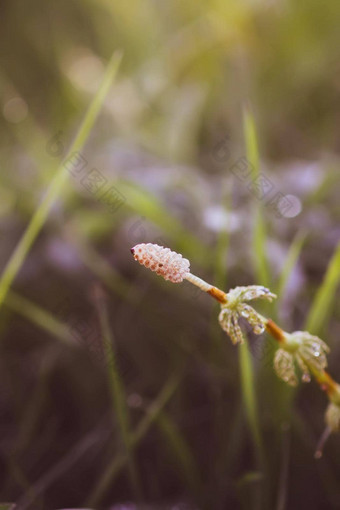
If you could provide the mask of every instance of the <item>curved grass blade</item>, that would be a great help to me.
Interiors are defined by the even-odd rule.
[[[245,342],[239,346],[239,359],[241,375],[241,385],[243,400],[245,406],[246,414],[251,434],[255,448],[255,454],[258,467],[263,475],[265,471],[265,458],[261,433],[259,423],[257,400],[255,388],[255,380],[251,356],[249,349],[248,342]],[[262,508],[262,504],[264,496],[261,490],[259,490],[254,498],[254,509]]]
[[[245,342],[238,347],[240,347],[239,351],[240,353],[239,358],[241,373],[241,383],[243,398],[250,429],[257,451],[258,460],[261,463],[263,459],[263,447],[259,424],[257,404],[256,396],[254,388],[254,376],[252,363],[248,343]]]
[[[340,243],[339,243],[332,258],[329,263],[322,283],[317,292],[309,313],[307,318],[305,328],[313,334],[319,334],[326,320],[338,285],[340,281]]]
[[[67,170],[62,163],[57,170],[55,175],[42,201],[35,212],[9,260],[1,277],[0,284],[0,308],[3,303],[6,296],[11,285],[23,264],[33,244],[45,222],[52,207],[60,194],[68,179],[69,175]],[[111,58],[107,67],[102,83],[89,108],[68,153],[66,159],[73,153],[81,150],[87,139],[98,115],[101,107],[119,67],[121,59],[121,53],[115,52]]]
[[[6,298],[5,305],[7,307],[14,312],[20,315],[39,327],[45,330],[63,342],[74,346],[74,341],[68,327],[63,323],[54,317],[51,313],[37,305],[31,301],[21,296],[13,291],[9,291]]]
[[[283,510],[287,507],[287,503],[289,482],[289,470],[291,447],[291,434],[289,426],[282,430],[281,445],[281,457],[279,481],[276,510]]]
[[[165,439],[165,443],[172,455],[177,461],[184,478],[186,482],[198,496],[201,484],[198,469],[189,446],[178,427],[167,413],[163,410],[159,415],[156,422],[160,429]]]
[[[255,271],[256,278],[259,284],[269,287],[271,280],[265,252],[266,246],[266,230],[263,215],[263,204],[259,199],[255,205],[255,220],[253,236],[253,247]],[[253,180],[259,179],[260,173],[260,166],[258,145],[255,122],[252,114],[245,106],[243,114],[243,122],[247,159],[252,169],[249,177]]]
[[[181,380],[181,373],[176,373],[172,376],[171,376],[154,401],[150,405],[146,412],[145,416],[141,420],[131,435],[131,448],[136,448],[146,434],[176,390]],[[97,506],[114,480],[128,461],[128,456],[124,452],[117,455],[107,467],[103,475],[95,486],[89,498],[87,505],[91,507]]]
[[[135,463],[133,453],[131,450],[130,421],[126,401],[126,397],[121,378],[119,373],[116,355],[113,345],[113,340],[109,322],[105,293],[99,284],[94,287],[94,301],[97,308],[106,361],[106,366],[107,374],[112,400],[113,408],[115,409],[121,437],[125,452],[127,456],[128,468],[131,484],[133,490],[137,499],[141,500],[141,486]]]
[[[306,234],[303,232],[298,232],[296,236],[290,246],[283,267],[281,271],[281,275],[277,284],[275,291],[274,291],[278,297],[275,303],[276,303],[277,310],[284,295],[284,291],[292,271],[298,259],[306,239]]]

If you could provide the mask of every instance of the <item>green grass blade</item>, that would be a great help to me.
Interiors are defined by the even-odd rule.
[[[115,351],[113,347],[113,340],[109,320],[105,295],[101,286],[97,285],[94,290],[94,298],[98,313],[104,347],[107,374],[109,383],[109,387],[112,399],[113,407],[115,409],[121,437],[125,452],[127,456],[129,474],[132,488],[138,501],[141,497],[141,487],[131,447],[130,430],[130,423],[125,393],[119,373],[118,368]]]
[[[287,507],[287,503],[289,484],[289,468],[291,453],[291,434],[290,427],[289,427],[282,430],[281,439],[281,454],[280,471],[278,489],[276,510],[285,510]]]
[[[255,212],[255,223],[253,237],[253,246],[255,261],[255,272],[258,284],[261,284],[268,288],[270,288],[271,279],[269,274],[268,265],[265,253],[266,239],[266,232],[261,210],[260,212],[260,205]]]
[[[259,168],[260,164],[260,160],[259,153],[255,121],[254,117],[249,108],[244,107],[243,113],[244,133],[245,143],[248,162],[250,162],[252,166],[252,178],[257,178],[260,172]]]
[[[176,372],[168,381],[147,410],[145,415],[141,420],[136,428],[131,435],[131,447],[136,448],[146,434],[176,390],[181,380],[181,375]],[[106,470],[101,478],[94,488],[87,503],[88,506],[93,507],[97,506],[105,494],[107,490],[117,476],[128,460],[126,453],[121,453],[115,457],[112,463],[108,465]]]
[[[187,442],[174,422],[164,410],[158,415],[157,423],[164,437],[166,445],[176,461],[177,460],[186,482],[191,487],[194,492],[201,487],[200,479],[197,467],[191,451]]]
[[[12,283],[24,262],[33,244],[45,222],[52,207],[68,179],[69,175],[67,170],[62,163],[57,170],[55,175],[43,199],[30,221],[22,237],[17,245],[6,266],[0,280],[0,308],[3,303],[9,289]],[[66,159],[74,152],[79,151],[85,143],[89,135],[113,80],[118,70],[122,55],[115,52],[112,57],[108,65],[101,85],[88,110],[68,153]]]
[[[307,236],[302,232],[298,232],[298,233],[291,244],[283,266],[281,272],[275,291],[278,297],[276,301],[277,308],[278,307],[283,297],[284,291],[292,271],[298,259]]]
[[[265,467],[265,458],[261,433],[260,428],[256,393],[255,388],[255,380],[250,350],[249,349],[248,342],[245,342],[239,346],[239,359],[241,375],[241,387],[243,400],[250,431],[255,448],[255,453],[257,465],[264,477]],[[264,495],[260,487],[253,495],[253,508],[258,509],[263,508]]]
[[[231,194],[229,191],[225,201],[226,203],[226,209],[229,215],[228,227],[220,230],[218,234],[216,247],[214,261],[214,269],[215,271],[214,284],[218,287],[222,289],[226,289],[227,269],[227,263],[228,253],[230,241],[230,228],[231,200]]]
[[[258,199],[255,205],[253,241],[253,251],[254,257],[255,275],[257,279],[257,283],[269,287],[271,280],[266,257],[266,230],[263,215],[263,203]],[[257,179],[260,174],[260,165],[258,145],[255,122],[252,113],[246,108],[244,108],[243,122],[244,124],[244,134],[246,149],[248,163],[251,163],[252,171],[250,177],[252,179]]]
[[[340,280],[340,243],[339,243],[333,256],[330,261],[322,283],[317,292],[309,313],[307,318],[305,328],[313,334],[319,334],[326,320],[338,285]]]
[[[262,442],[259,424],[256,396],[254,386],[255,381],[254,380],[253,366],[249,349],[248,342],[245,342],[239,346],[239,358],[241,374],[241,389],[247,417],[250,429],[258,454],[259,461],[261,461],[263,457],[262,450]]]
[[[70,345],[75,344],[67,326],[58,320],[49,312],[27,299],[21,296],[13,291],[9,291],[6,298],[5,305],[9,309],[27,319],[34,324],[45,330],[60,340]]]

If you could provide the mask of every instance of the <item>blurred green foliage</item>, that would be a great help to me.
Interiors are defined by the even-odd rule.
[[[280,291],[279,303],[265,309],[288,330],[303,329],[305,324],[332,346],[329,371],[337,378],[340,356],[337,343],[340,314],[338,303],[339,261],[339,89],[340,5],[339,1],[291,0],[130,1],[125,3],[106,0],[69,1],[3,0],[0,5],[0,157],[1,162],[0,187],[1,277],[59,169],[68,170],[67,183],[53,198],[21,255],[7,282],[10,288],[0,313],[0,410],[1,414],[0,489],[2,501],[17,501],[18,508],[53,509],[90,504],[96,509],[130,501],[153,508],[337,509],[340,505],[340,437],[331,437],[322,459],[316,462],[312,456],[323,427],[325,399],[315,385],[301,387],[296,394],[277,379],[271,367],[275,347],[268,339],[249,336],[249,347],[240,354],[216,324],[217,307],[188,285],[173,286],[134,264],[128,248],[141,241],[165,243],[190,258],[193,272],[223,287],[259,283]],[[124,53],[119,71],[106,96],[98,95],[110,57],[116,50]],[[271,202],[279,193],[295,201],[289,215],[278,214]],[[99,314],[92,291],[99,285],[106,291],[107,313]],[[97,124],[89,126],[86,112],[93,99],[98,108],[103,101]],[[261,175],[271,190],[262,199],[251,181]],[[70,150],[79,150],[84,169],[67,158]],[[79,129],[86,146],[71,146]],[[107,350],[115,360],[116,366],[107,365]],[[253,170],[246,178],[241,170]]]

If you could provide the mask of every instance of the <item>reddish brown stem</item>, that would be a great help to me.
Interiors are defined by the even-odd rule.
[[[226,293],[216,287],[213,287],[206,292],[213,297],[218,301],[223,304],[225,304],[227,301],[226,297]]]
[[[268,319],[266,325],[266,330],[279,342],[283,342],[284,340],[284,332],[272,319]]]

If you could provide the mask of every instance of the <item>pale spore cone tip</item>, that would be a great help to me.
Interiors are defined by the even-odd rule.
[[[182,257],[182,255],[172,251],[168,248],[150,243],[141,243],[133,247],[131,251],[136,261],[155,272],[166,280],[168,280],[174,283],[181,283],[190,272],[190,261]]]

